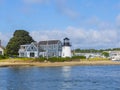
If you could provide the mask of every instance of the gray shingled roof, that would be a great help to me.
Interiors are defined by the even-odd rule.
[[[56,44],[61,40],[50,40],[46,41],[41,41],[40,40],[39,45],[47,45],[48,43],[48,45],[52,44]]]
[[[0,48],[4,49],[3,45],[2,47],[1,45]]]

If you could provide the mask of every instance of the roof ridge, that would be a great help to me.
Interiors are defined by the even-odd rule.
[[[47,40],[45,41],[41,41],[40,40],[39,45],[42,44],[40,45],[52,44],[56,44],[61,40]]]
[[[59,40],[42,40],[45,41],[61,41]],[[41,42],[40,40],[39,42]]]

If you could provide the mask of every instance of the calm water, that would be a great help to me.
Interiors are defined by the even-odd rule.
[[[33,67],[10,67],[0,68],[0,90],[120,90],[120,66],[77,66],[71,67],[65,66],[67,67],[49,67],[45,68]]]

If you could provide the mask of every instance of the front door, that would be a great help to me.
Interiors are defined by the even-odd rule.
[[[33,53],[30,53],[30,57],[35,57],[35,53],[31,52]]]

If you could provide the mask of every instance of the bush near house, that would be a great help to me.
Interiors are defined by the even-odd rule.
[[[47,61],[54,62],[62,62],[67,61],[71,61],[71,58],[67,57],[66,58],[56,57],[52,57],[47,59],[49,60]]]
[[[86,56],[74,56],[70,59],[72,59],[72,61],[77,61],[86,60]]]
[[[1,59],[5,59],[8,58],[2,55],[0,55],[0,61]]]
[[[106,58],[109,57],[109,53],[107,52],[102,52],[102,56],[103,54]]]
[[[34,61],[37,62],[48,62],[46,61],[51,62],[61,62],[68,61],[72,61],[72,59],[68,57],[64,58],[58,57],[51,57],[47,59],[48,58],[42,57],[38,57],[40,58],[18,58],[24,61],[30,60],[28,61],[32,60],[34,63]]]
[[[73,56],[72,59],[86,59],[86,56]]]
[[[47,59],[43,57],[38,57],[40,58],[35,58],[34,61],[43,62],[45,62],[46,59],[47,61]]]
[[[83,59],[87,59],[86,58],[85,56],[73,56],[72,58],[66,57],[67,58],[57,57],[52,57],[48,58],[48,59],[43,57],[35,58],[34,57],[34,61],[43,62],[47,61],[52,62],[59,62],[72,61]]]
[[[66,58],[58,57],[52,57],[48,58],[48,59],[44,57],[34,58],[20,58],[23,60],[30,60],[40,62],[46,62],[44,61],[53,62],[62,62],[69,61],[73,61],[77,59],[77,60],[80,59],[78,60],[82,59],[86,59],[86,57],[84,56],[75,56],[71,58],[67,57]]]

